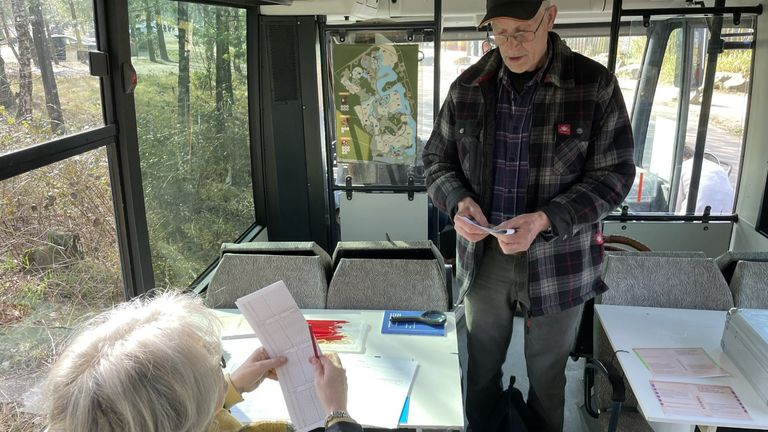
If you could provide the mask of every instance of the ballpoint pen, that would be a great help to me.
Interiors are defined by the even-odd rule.
[[[314,353],[315,357],[319,359],[320,354],[318,349],[317,342],[313,333],[311,325],[308,324],[308,328],[311,340]]]

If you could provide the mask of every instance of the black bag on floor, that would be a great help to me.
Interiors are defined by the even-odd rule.
[[[521,391],[514,387],[515,377],[511,376],[508,388],[503,391],[501,400],[495,409],[492,417],[497,420],[499,426],[494,429],[499,432],[534,432],[542,430],[541,423],[538,418],[528,406]]]

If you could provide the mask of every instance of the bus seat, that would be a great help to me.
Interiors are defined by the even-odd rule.
[[[726,282],[730,283],[738,261],[745,261],[768,262],[768,252],[762,251],[729,251],[716,258],[716,263],[725,277]]]
[[[736,307],[765,309],[768,308],[768,292],[765,288],[765,281],[768,280],[768,262],[738,261],[736,265],[730,282],[730,286]]]
[[[256,242],[239,244],[223,244],[221,250],[221,260],[212,278],[206,293],[206,303],[209,307],[220,308],[234,308],[236,299],[278,281],[283,280],[300,308],[309,308],[320,309],[325,307],[331,264],[330,256],[313,242]]]
[[[598,298],[597,304],[603,304],[712,310],[728,310],[734,305],[730,290],[713,259],[692,257],[650,256],[646,253],[635,256],[611,255],[605,264],[603,278],[610,289]],[[619,363],[599,323],[594,323],[594,358],[587,360],[591,362],[608,363],[623,376]],[[629,410],[621,412],[621,430],[651,430],[641,415],[637,414],[637,402],[626,380],[624,385],[627,390],[624,405]],[[586,369],[585,374],[592,373],[591,377],[585,376],[585,383],[594,382],[594,397],[597,408],[602,411],[611,405],[611,389],[606,380],[594,378],[594,373]],[[604,415],[598,418],[603,427],[608,425],[608,416]],[[586,389],[584,395],[591,394],[590,389]]]
[[[333,309],[391,309],[414,310],[434,310],[447,311],[450,304],[450,283],[442,257],[430,240],[416,242],[340,242],[334,253],[334,272],[328,289],[327,307]]]

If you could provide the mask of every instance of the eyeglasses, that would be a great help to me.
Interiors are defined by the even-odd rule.
[[[533,31],[522,31],[516,32],[512,34],[493,34],[492,37],[493,41],[499,46],[504,45],[510,43],[513,39],[518,42],[523,43],[530,42],[534,40],[537,32],[541,26],[549,8],[548,6],[544,12],[544,13],[537,26]]]

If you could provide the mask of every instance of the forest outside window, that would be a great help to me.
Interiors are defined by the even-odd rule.
[[[72,134],[99,127],[104,124],[102,110],[99,78],[89,75],[88,51],[96,49],[93,2],[85,0],[0,0],[0,155]]]
[[[249,134],[246,47],[246,11],[241,9],[156,0],[129,0],[129,30],[133,64],[139,77],[135,98],[144,198],[155,282],[160,287],[186,287],[215,260],[222,242],[233,241],[255,221],[253,198]]]

